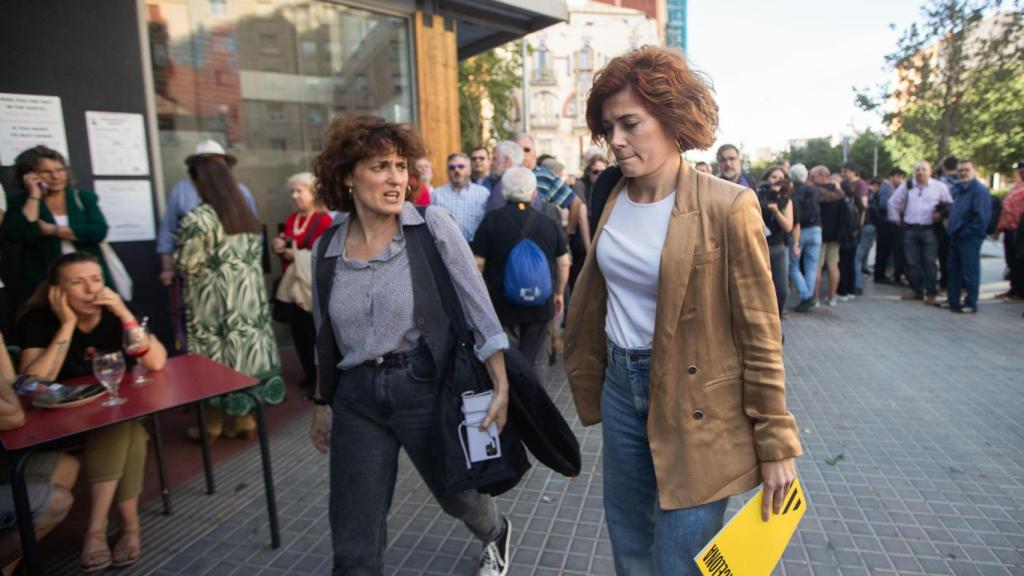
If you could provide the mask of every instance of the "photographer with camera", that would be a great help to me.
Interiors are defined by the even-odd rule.
[[[934,223],[941,221],[942,215],[938,211],[941,203],[952,204],[953,200],[946,185],[938,180],[931,178],[931,164],[922,160],[915,166],[913,179],[905,182],[899,186],[888,203],[889,220],[900,224],[903,230],[905,256],[908,278],[914,293],[902,296],[902,300],[923,300],[928,305],[934,304],[937,293],[936,277],[937,273],[938,241],[933,228]]]
[[[780,315],[784,308],[788,291],[789,253],[787,238],[794,227],[793,204],[790,200],[793,187],[784,170],[780,165],[769,167],[765,175],[764,180],[757,190],[757,194],[766,231],[769,251],[772,277]]]

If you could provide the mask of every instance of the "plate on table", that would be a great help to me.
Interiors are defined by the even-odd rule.
[[[105,395],[109,391],[100,384],[96,383],[76,386],[60,402],[54,403],[46,401],[44,397],[37,397],[32,403],[33,406],[41,408],[50,408],[57,409],[72,408],[90,403]]]

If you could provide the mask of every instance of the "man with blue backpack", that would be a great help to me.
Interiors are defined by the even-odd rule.
[[[567,244],[559,225],[531,206],[537,189],[536,176],[527,168],[513,167],[506,170],[501,179],[501,190],[507,204],[503,207],[487,213],[473,237],[471,246],[499,318],[511,340],[527,360],[537,368],[547,365],[548,354],[543,354],[548,343],[548,323],[561,313],[570,264]]]

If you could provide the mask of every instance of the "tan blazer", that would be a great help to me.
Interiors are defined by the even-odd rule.
[[[691,507],[747,491],[761,483],[759,463],[798,456],[802,453],[795,419],[787,411],[780,324],[760,206],[751,190],[689,168],[684,160],[677,179],[676,198],[661,259],[650,376],[648,431],[662,510]],[[601,399],[607,356],[606,323],[607,287],[595,257],[602,230],[626,180],[616,184],[600,218],[594,242],[575,287],[567,321],[565,365],[577,409],[584,426],[601,422]]]

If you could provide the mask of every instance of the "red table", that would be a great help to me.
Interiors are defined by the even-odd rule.
[[[237,392],[249,394],[256,402],[256,414],[273,548],[281,546],[266,426],[262,405],[250,389],[259,381],[199,355],[186,355],[168,359],[165,370],[149,373],[150,382],[141,388],[131,385],[132,373],[127,371],[118,393],[128,400],[119,406],[103,407],[101,399],[82,406],[64,409],[42,409],[30,407],[26,410],[26,423],[17,429],[0,432],[0,442],[10,455],[12,489],[26,566],[31,574],[42,574],[24,475],[24,464],[28,456],[48,444],[85,432],[129,420],[137,419],[225,394]],[[197,413],[209,494],[214,492],[203,410],[197,404]],[[86,377],[62,382],[69,385],[95,383],[95,378]],[[162,465],[158,436],[156,440],[158,462]],[[164,507],[169,511],[166,498]]]

